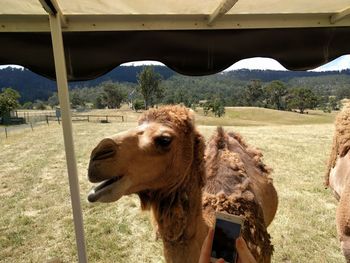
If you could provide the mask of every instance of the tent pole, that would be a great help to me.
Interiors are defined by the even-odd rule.
[[[51,35],[52,40],[57,83],[58,89],[58,93],[61,110],[62,123],[68,173],[73,215],[76,241],[78,252],[78,257],[79,263],[86,263],[87,259],[84,234],[83,221],[80,200],[79,186],[77,169],[73,138],[71,116],[69,98],[67,76],[62,33],[61,26],[61,20],[58,15],[49,14],[50,21]]]
[[[212,14],[209,15],[207,25],[212,27],[216,20],[225,15],[238,1],[239,0],[222,0],[222,1]]]
[[[338,22],[346,17],[350,15],[350,7],[349,7],[345,9],[340,12],[335,14],[330,17],[330,23],[333,24],[337,23]]]

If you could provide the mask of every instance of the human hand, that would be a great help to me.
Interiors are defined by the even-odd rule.
[[[201,250],[200,258],[198,263],[210,263],[210,260],[212,245],[214,233],[213,229],[210,228],[206,237],[203,243]],[[219,259],[214,263],[224,263],[224,261],[223,259]]]
[[[237,263],[257,263],[257,262],[249,250],[245,241],[242,237],[240,237],[236,239],[236,249],[238,253],[238,258]]]
[[[245,241],[242,237],[240,237],[236,239],[236,249],[238,254],[238,258],[237,263],[257,263],[257,262],[249,250]],[[209,229],[207,236],[203,243],[200,256],[199,263],[209,263],[210,261],[211,251],[214,233],[213,229]],[[223,263],[225,262],[223,259],[219,259],[214,263]]]

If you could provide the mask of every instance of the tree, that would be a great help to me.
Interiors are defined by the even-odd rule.
[[[175,104],[182,104],[186,106],[187,107],[191,107],[192,103],[193,105],[193,100],[192,95],[188,88],[187,89],[183,86],[182,86],[174,92],[174,97],[173,99]]]
[[[109,108],[120,108],[121,106],[122,101],[126,98],[126,96],[121,89],[121,88],[117,83],[113,83],[109,82],[104,84],[103,87],[102,104],[106,105]]]
[[[341,87],[336,90],[336,94],[337,100],[340,100],[346,98],[350,98],[350,90],[348,86],[345,86]]]
[[[267,85],[264,89],[264,90],[267,106],[278,110],[284,110],[286,109],[285,96],[286,96],[288,92],[287,88],[283,82],[276,80],[277,81],[273,81]]]
[[[107,106],[103,103],[103,96],[101,95],[97,97],[94,102],[94,108],[99,109],[103,109]]]
[[[287,103],[289,108],[292,109],[299,109],[300,113],[303,114],[306,108],[307,109],[312,109],[316,107],[317,105],[317,97],[310,89],[306,88],[302,88],[298,87],[300,88],[295,88],[291,89],[287,98]]]
[[[44,102],[40,100],[36,100],[33,106],[34,106],[35,109],[40,110],[45,110],[46,108],[46,106]]]
[[[333,110],[339,110],[340,106],[339,108],[338,102],[335,96],[329,96],[328,100],[329,106],[331,109],[331,110],[335,111]]]
[[[84,101],[81,97],[78,92],[72,92],[71,95],[71,104],[73,108],[75,108],[81,106],[85,106],[85,102]]]
[[[203,106],[203,111],[205,116],[207,116],[209,112],[210,111],[212,106],[211,103],[213,103],[209,100],[205,102]]]
[[[213,112],[216,117],[220,117],[224,115],[225,113],[225,109],[224,104],[222,100],[218,98],[214,98],[216,99],[208,100],[203,106],[204,115],[207,116],[207,115],[209,112],[209,111]]]
[[[225,108],[223,102],[219,99],[215,99],[213,104],[213,108],[212,110],[215,116],[220,117],[224,115],[225,113]]]
[[[247,106],[260,106],[264,103],[262,101],[263,99],[264,91],[260,80],[252,80],[246,87],[243,94],[245,102]]]
[[[4,88],[0,94],[0,116],[4,117],[5,116],[9,116],[11,111],[12,111],[19,107],[20,105],[18,101],[19,97],[20,99],[20,94],[15,90],[11,88]]]
[[[54,92],[48,99],[48,105],[53,109],[55,106],[59,105],[59,101],[57,92]]]
[[[145,107],[145,109],[148,109],[149,107],[154,105],[154,100],[156,99],[160,99],[163,95],[164,91],[162,87],[160,86],[161,80],[161,75],[155,72],[154,71],[153,67],[148,66],[143,69],[141,73],[137,75],[138,83],[139,85],[138,90],[142,95],[144,99]]]
[[[133,109],[137,112],[142,109],[144,108],[144,104],[142,100],[138,99],[135,99],[133,105]]]
[[[25,102],[22,106],[22,109],[33,109],[33,103],[31,101],[27,101],[29,102]]]
[[[335,110],[339,110],[339,101],[337,101],[336,96],[328,96],[326,97],[321,97],[320,100],[320,105],[319,105],[322,110],[327,113],[330,113]]]

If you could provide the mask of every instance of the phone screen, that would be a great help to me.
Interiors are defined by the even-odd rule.
[[[217,218],[216,221],[214,238],[213,241],[211,257],[216,258],[223,258],[227,262],[233,263],[236,262],[237,252],[236,253],[235,240],[240,236],[241,225],[236,223],[224,220]]]

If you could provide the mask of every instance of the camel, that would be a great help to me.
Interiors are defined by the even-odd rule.
[[[194,115],[192,111],[182,106],[164,106],[157,109],[151,109],[143,114],[137,127],[102,140],[92,151],[88,172],[88,178],[91,183],[100,183],[90,191],[87,199],[91,202],[115,202],[124,195],[135,194],[139,196],[142,210],[151,210],[159,235],[163,242],[164,255],[166,262],[177,263],[198,262],[201,248],[209,229],[214,223],[214,211],[220,211],[243,216],[245,220],[243,234],[252,253],[259,262],[269,262],[273,249],[266,229],[275,215],[277,207],[277,194],[269,175],[270,170],[261,162],[261,152],[247,146],[238,134],[226,134],[221,127],[208,143],[205,157],[205,141],[194,125]]]
[[[333,139],[332,151],[328,163],[328,167],[325,178],[325,186],[331,188],[336,199],[339,201],[336,212],[336,219],[337,233],[346,262],[350,263],[350,188],[350,115],[350,105],[349,103],[344,106],[341,112],[337,115],[335,125],[335,133]]]

